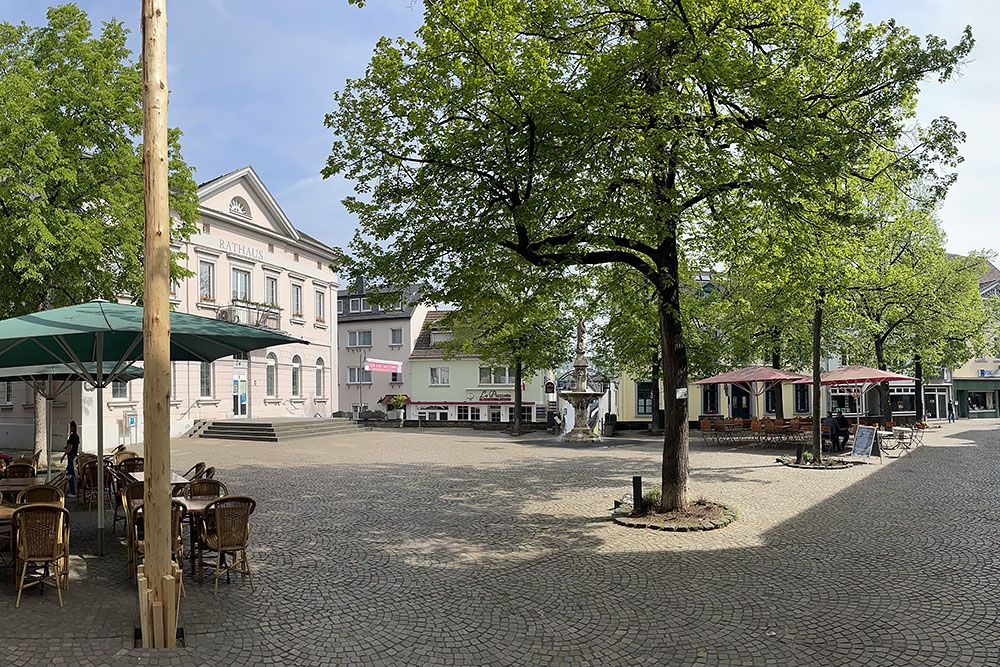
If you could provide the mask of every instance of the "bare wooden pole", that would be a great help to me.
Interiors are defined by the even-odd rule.
[[[164,627],[173,614],[163,615],[163,608],[174,608],[176,604],[171,567],[171,524],[169,410],[170,373],[169,286],[169,252],[170,224],[168,193],[168,141],[167,114],[168,98],[166,56],[166,0],[142,0],[143,145],[145,233],[144,300],[143,340],[144,346],[144,482],[145,562],[144,569],[149,609],[143,608],[140,613],[149,614],[151,632],[144,633],[143,644],[151,649],[174,646],[175,627]]]

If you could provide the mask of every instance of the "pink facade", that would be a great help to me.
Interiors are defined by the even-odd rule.
[[[310,344],[292,344],[254,352],[249,359],[224,358],[204,367],[199,363],[175,362],[172,366],[172,433],[176,435],[188,430],[196,420],[328,416],[337,410],[336,304],[338,283],[336,274],[328,267],[334,256],[330,248],[295,229],[250,166],[200,185],[198,231],[187,243],[173,249],[185,255],[179,261],[193,274],[176,285],[171,297],[174,310],[280,330]],[[142,381],[104,389],[105,448],[142,439]],[[70,418],[80,423],[84,449],[96,449],[96,392],[76,386],[53,405],[53,447],[60,450]],[[11,401],[4,403],[5,387],[0,383],[0,435],[6,433],[8,444],[30,444],[34,411],[28,390],[14,382]]]

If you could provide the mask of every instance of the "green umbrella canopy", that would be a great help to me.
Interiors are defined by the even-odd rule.
[[[143,308],[138,306],[100,301],[91,302],[44,311],[0,321],[0,368],[46,364],[67,364],[80,371],[87,362],[105,361],[120,366],[132,361],[141,360],[143,355]],[[267,347],[303,341],[277,332],[184,313],[170,312],[171,341],[170,359],[176,361],[193,361],[210,362],[223,357]],[[91,384],[107,385],[110,379],[102,374],[87,380]]]
[[[0,368],[0,381],[14,380],[27,381],[44,381],[50,379],[54,381],[85,381],[86,377],[77,370],[62,364],[24,366],[4,368]],[[143,372],[141,367],[129,366],[115,371],[115,363],[105,362],[103,366],[103,375],[110,377],[113,381],[124,382],[143,378]],[[84,363],[84,370],[92,376],[97,376],[97,363]]]

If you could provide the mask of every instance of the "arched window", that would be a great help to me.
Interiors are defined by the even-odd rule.
[[[317,358],[315,366],[315,397],[323,397],[325,392],[325,365],[322,358]]]
[[[239,196],[234,196],[229,203],[229,211],[231,214],[246,218],[251,218],[250,208],[245,200]]]
[[[266,395],[269,397],[277,397],[277,360],[274,353],[267,354],[266,381]]]
[[[297,354],[292,359],[291,379],[292,391],[291,389],[292,396],[297,398],[301,396],[301,368],[302,364],[301,359]]]

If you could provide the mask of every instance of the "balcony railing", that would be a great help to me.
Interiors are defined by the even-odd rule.
[[[217,313],[218,319],[230,322],[276,331],[280,330],[281,325],[280,308],[270,305],[234,300],[228,305],[221,306]]]

